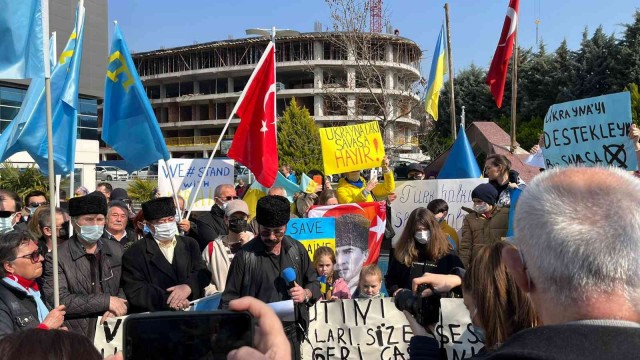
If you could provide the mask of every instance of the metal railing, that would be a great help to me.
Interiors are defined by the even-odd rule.
[[[170,137],[165,139],[167,146],[186,146],[209,145],[215,145],[221,135],[209,135],[207,136],[178,137]],[[222,140],[233,140],[233,135],[225,135]]]

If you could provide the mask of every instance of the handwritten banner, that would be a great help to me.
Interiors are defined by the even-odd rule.
[[[304,245],[308,252],[311,259],[313,259],[313,255],[316,249],[322,246],[327,246],[331,248],[335,251],[335,218],[294,218],[289,221],[287,225],[286,234],[299,241]]]
[[[316,360],[337,359],[408,359],[408,346],[413,334],[405,315],[396,308],[391,297],[381,299],[367,299],[345,300],[333,302],[320,302],[310,309],[310,320],[308,336],[310,343],[305,341],[302,345],[303,359]],[[477,353],[484,346],[473,332],[469,315],[461,299],[441,299],[441,321],[435,327],[437,340],[444,345],[449,359],[466,359]]]
[[[379,167],[384,156],[385,152],[379,126],[377,121],[354,125],[337,127],[320,128],[320,134],[324,166],[325,174],[338,174],[347,172]]]
[[[102,324],[100,324],[102,317],[98,317],[94,340],[94,345],[104,358],[106,357],[123,351],[123,339],[122,335],[124,326],[124,319],[128,316],[122,316],[124,317],[109,318]]]
[[[423,180],[407,181],[397,185],[395,192],[398,196],[396,200],[391,203],[392,213],[392,222],[396,235],[393,240],[397,241],[401,235],[410,214],[417,207],[427,207],[428,203],[435,199],[442,199],[448,203],[449,209],[446,221],[450,226],[459,231],[467,212],[462,210],[462,206],[470,208],[473,206],[471,195],[472,190],[479,185],[488,181],[487,179],[451,179],[449,180]]]
[[[545,117],[544,132],[544,154],[545,164],[547,168],[559,166],[561,167],[578,164],[586,166],[595,166],[599,164],[610,165],[623,168],[630,171],[637,170],[637,161],[635,155],[633,141],[627,137],[632,120],[630,92],[619,93],[568,102],[551,106]]]
[[[214,203],[214,191],[217,186],[221,184],[234,184],[234,161],[229,159],[223,160],[214,159],[211,163],[209,167],[205,169],[208,159],[170,159],[167,165],[163,160],[159,160],[158,188],[162,196],[171,196],[173,193],[170,181],[172,181],[179,195],[186,199],[188,204],[195,200],[193,211],[209,211]],[[204,178],[203,185],[197,195],[193,192],[203,176]]]

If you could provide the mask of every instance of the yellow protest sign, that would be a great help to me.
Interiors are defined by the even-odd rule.
[[[365,123],[340,127],[320,128],[320,134],[325,174],[336,174],[372,168],[380,166],[385,153],[379,126],[378,121],[373,121]]]

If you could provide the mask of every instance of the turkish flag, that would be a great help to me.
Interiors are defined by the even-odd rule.
[[[275,56],[274,45],[270,41],[257,65],[239,99],[240,103],[235,114],[241,119],[233,139],[232,143],[227,155],[231,158],[246,166],[253,173],[260,184],[268,188],[274,184],[278,171],[278,157],[276,137],[275,96],[276,96],[275,75]]]
[[[306,215],[310,218],[329,217],[333,217],[337,218],[346,214],[354,214],[361,215],[369,221],[368,242],[368,256],[363,265],[376,264],[378,260],[386,226],[386,201],[380,201],[378,202],[353,203],[334,205],[312,206]],[[340,234],[336,233],[336,238],[345,234]],[[355,239],[350,239],[355,243]]]
[[[498,45],[495,52],[490,68],[488,72],[486,82],[496,102],[497,107],[501,109],[504,92],[504,89],[506,81],[509,62],[512,55],[514,46],[514,41],[517,29],[518,22],[519,0],[510,0],[509,6]]]

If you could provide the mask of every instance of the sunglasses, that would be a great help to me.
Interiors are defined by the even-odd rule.
[[[236,200],[240,198],[237,196],[228,196],[226,197],[216,197],[219,199],[229,201]]]
[[[0,211],[0,218],[8,218],[12,216],[17,213],[10,211]]]
[[[34,264],[39,262],[41,254],[39,250],[35,250],[35,251],[29,254],[23,256],[17,257],[20,258],[29,259]]]
[[[37,207],[46,205],[50,205],[49,204],[48,202],[32,202],[34,203],[30,203],[26,206],[31,207]]]

